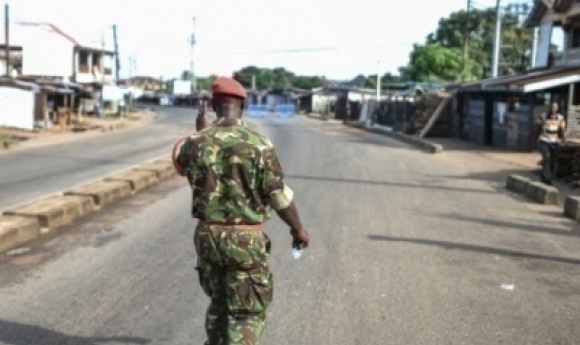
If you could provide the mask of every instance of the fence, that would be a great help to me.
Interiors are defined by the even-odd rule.
[[[275,106],[275,114],[278,116],[284,117],[293,116],[296,114],[296,106],[293,104],[280,104]]]
[[[296,106],[293,104],[279,104],[274,107],[273,115],[280,117],[288,117],[296,115]],[[268,105],[248,105],[247,112],[248,115],[254,117],[267,117],[271,112],[271,111]]]
[[[247,112],[248,115],[254,117],[265,117],[269,115],[268,105],[248,105]]]

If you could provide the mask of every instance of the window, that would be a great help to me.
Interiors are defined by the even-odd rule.
[[[576,83],[570,86],[573,87],[572,102],[573,105],[578,106],[580,105],[580,83]]]
[[[88,63],[88,56],[87,52],[79,52],[79,64],[82,65],[87,65]]]

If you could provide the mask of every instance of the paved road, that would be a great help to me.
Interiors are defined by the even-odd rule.
[[[336,345],[375,344],[427,345],[440,344],[475,345],[506,344],[571,345],[580,343],[580,231],[575,224],[559,216],[555,208],[533,205],[503,191],[500,178],[510,167],[461,152],[431,156],[386,138],[333,124],[298,118],[258,120],[261,128],[273,137],[304,219],[312,235],[312,247],[297,262],[291,258],[289,233],[277,218],[268,223],[268,233],[273,239],[272,265],[275,275],[275,299],[263,344],[329,344]],[[43,244],[33,247],[29,254],[0,262],[0,344],[27,345],[167,344],[176,345],[203,344],[203,315],[208,302],[196,282],[192,244],[193,222],[188,218],[189,194],[185,181],[176,178],[76,225]]]
[[[67,190],[74,186],[99,178],[107,174],[130,167],[140,162],[168,153],[173,143],[178,136],[194,129],[194,113],[191,109],[181,108],[170,108],[162,113],[151,124],[131,130],[82,139],[78,141],[8,153],[0,155],[0,211],[45,195]]]

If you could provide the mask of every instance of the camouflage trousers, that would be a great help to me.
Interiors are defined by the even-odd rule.
[[[273,294],[273,277],[269,269],[267,260],[270,252],[271,243],[266,234],[258,230],[243,230],[225,226],[207,225],[198,225],[195,232],[194,241],[198,258],[198,264],[196,268],[199,274],[200,283],[204,291],[211,299],[210,305],[207,311],[205,326],[208,338],[206,345],[257,345],[266,325],[266,310],[272,300]]]

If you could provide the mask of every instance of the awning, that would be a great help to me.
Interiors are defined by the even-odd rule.
[[[459,89],[461,91],[473,90],[474,91],[495,91],[511,91],[528,93],[531,92],[548,89],[572,83],[580,82],[580,65],[574,67],[570,67],[536,70],[532,70],[525,73],[488,79],[461,85]]]
[[[524,84],[522,92],[526,93],[553,88],[554,87],[580,82],[580,74],[575,74],[577,75],[573,75],[557,78],[555,78],[525,85]]]

